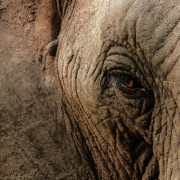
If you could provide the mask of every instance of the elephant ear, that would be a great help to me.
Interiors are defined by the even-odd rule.
[[[50,55],[54,57],[56,56],[56,53],[58,45],[58,40],[53,40],[55,41],[51,41],[47,46],[47,50]]]
[[[59,22],[58,26],[61,26],[61,23],[65,15],[67,10],[70,12],[72,12],[75,2],[76,1],[62,0],[56,0],[55,2],[56,6],[55,4],[59,18]],[[47,46],[47,50],[50,55],[54,57],[56,56],[56,53],[58,45],[58,39],[51,41]],[[69,13],[69,17],[71,14],[72,13]]]

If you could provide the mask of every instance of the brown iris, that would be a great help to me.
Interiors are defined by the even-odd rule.
[[[128,88],[133,88],[134,84],[134,82],[131,78],[129,81],[128,79],[125,83],[124,81],[124,86],[126,86]]]

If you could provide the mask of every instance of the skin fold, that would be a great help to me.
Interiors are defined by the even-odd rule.
[[[66,112],[73,136],[79,150],[88,162],[94,175],[94,179],[168,179],[178,179],[180,171],[180,122],[179,109],[180,103],[179,99],[180,87],[180,50],[180,0],[172,0],[168,1],[164,0],[110,0],[94,0],[90,1],[76,0],[69,8],[62,21],[61,30],[58,39],[59,42],[56,56],[57,66],[57,74],[59,81],[59,86],[63,93],[62,98],[64,111]]]

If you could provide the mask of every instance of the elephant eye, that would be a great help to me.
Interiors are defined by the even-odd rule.
[[[121,82],[123,86],[130,89],[135,89],[140,88],[138,89],[142,88],[141,84],[139,82],[138,83],[136,79],[130,76],[126,75],[121,75],[119,80],[121,81],[120,84]]]
[[[130,75],[126,74],[120,74],[114,73],[116,74],[112,74],[111,79],[111,83],[114,88],[120,90],[123,94],[124,95],[127,97],[132,98],[138,98],[144,95],[146,91],[145,89],[138,80],[134,77]]]

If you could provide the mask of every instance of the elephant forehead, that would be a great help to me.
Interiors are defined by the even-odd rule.
[[[156,69],[163,60],[169,57],[173,50],[179,46],[180,30],[180,0],[169,0],[171,1],[161,0],[160,1],[154,0],[151,1],[147,0],[121,0],[119,1],[113,0],[111,1],[105,1],[104,6],[107,10],[104,10],[104,20],[101,27],[102,33],[102,38],[107,39],[112,39],[112,34],[116,37],[118,37],[120,42],[126,39],[132,48],[138,53],[138,48],[140,48],[144,53],[146,60]]]

